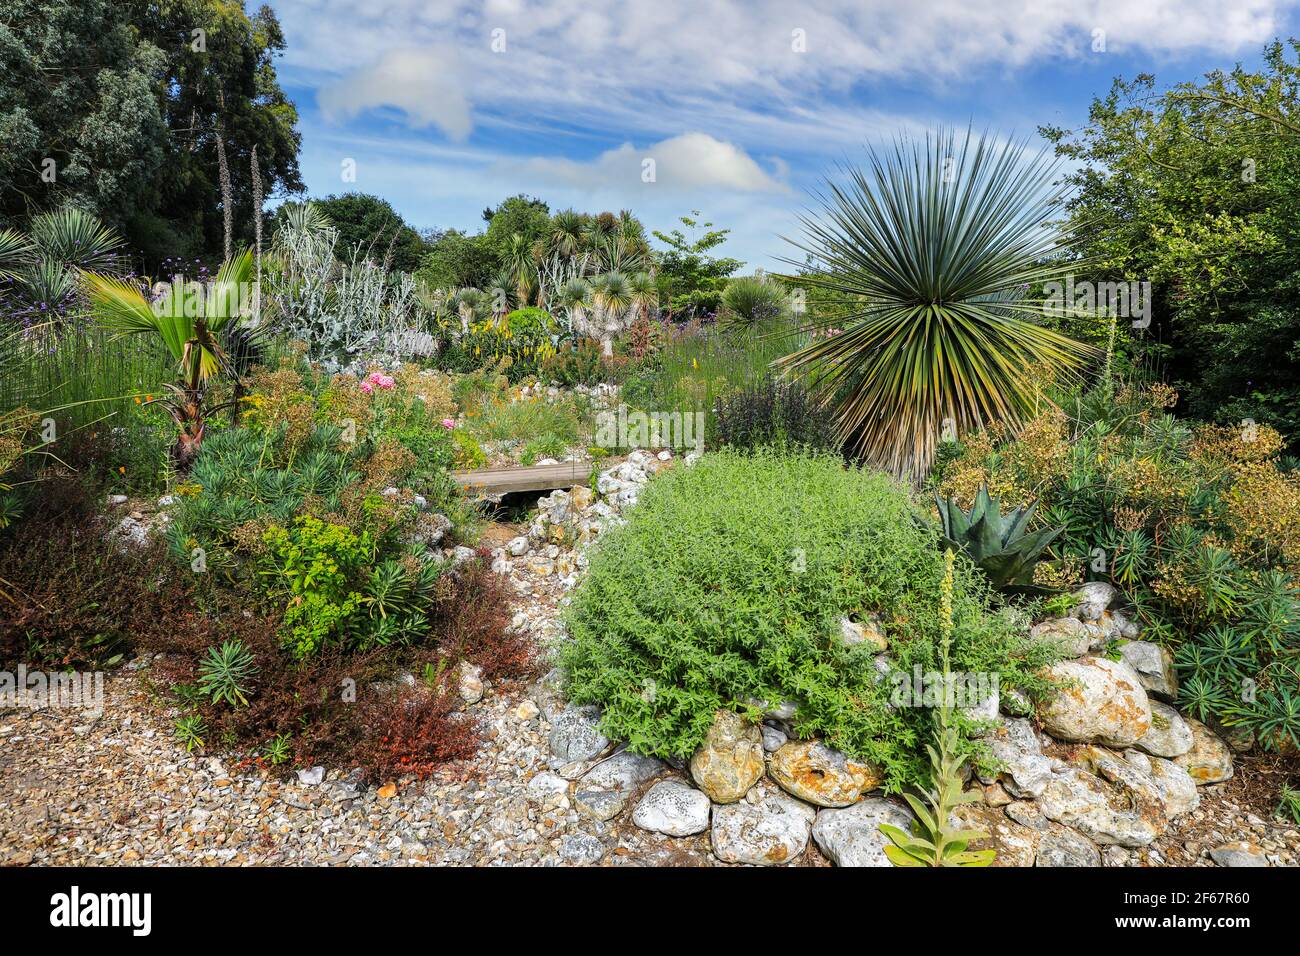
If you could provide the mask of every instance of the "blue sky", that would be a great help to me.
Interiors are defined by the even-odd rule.
[[[1150,72],[1167,85],[1240,62],[1255,63],[1265,42],[1295,33],[1297,0],[1001,0],[983,5],[965,0],[831,0],[799,4],[783,0],[649,0],[612,4],[592,0],[367,0],[271,0],[286,32],[288,48],[278,67],[282,83],[298,105],[303,135],[302,173],[312,196],[356,190],[381,195],[415,226],[479,230],[482,210],[517,192],[540,196],[554,208],[633,210],[652,228],[672,228],[677,216],[695,209],[733,233],[723,251],[754,267],[773,268],[793,249],[779,237],[798,234],[797,215],[809,202],[808,192],[843,161],[859,160],[865,146],[941,123],[987,127],[1003,135],[1034,137],[1039,124],[1080,126],[1093,96],[1106,93],[1114,76]]]

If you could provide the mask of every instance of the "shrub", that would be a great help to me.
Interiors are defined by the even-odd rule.
[[[881,680],[867,645],[848,649],[839,640],[842,616],[880,614],[889,638],[892,666],[906,673],[915,665],[933,671],[939,663],[939,604],[944,568],[934,529],[917,524],[918,511],[902,488],[883,475],[847,468],[832,457],[723,450],[707,455],[689,468],[673,469],[649,484],[627,524],[609,531],[593,554],[588,574],[576,591],[566,619],[572,640],[561,653],[572,701],[603,705],[605,730],[642,753],[685,758],[700,744],[718,707],[747,711],[792,700],[798,704],[797,732],[883,766],[891,790],[929,779],[923,746],[932,728],[925,708],[888,707],[890,682]],[[1014,612],[991,613],[987,585],[967,562],[956,567],[953,595],[953,670],[999,673],[1003,690],[1020,687],[1036,694],[1043,685],[1034,674],[1049,652],[1028,645]]]
[[[1034,575],[1040,583],[1069,587],[1088,577],[1111,581],[1130,596],[1147,638],[1172,647],[1181,679],[1180,704],[1204,720],[1246,728],[1269,749],[1300,748],[1300,681],[1291,662],[1300,636],[1300,476],[1280,468],[1281,436],[1265,426],[1224,427],[1180,422],[1166,412],[1178,399],[1168,386],[1106,388],[1066,403],[1073,413],[1049,412],[1030,422],[1017,440],[996,429],[967,435],[960,450],[931,477],[940,491],[968,504],[983,484],[1009,505],[1042,499],[1035,526],[1063,528]]]
[[[769,377],[757,384],[741,388],[727,394],[718,401],[714,411],[716,445],[750,449],[765,446],[796,447],[833,452],[839,449],[831,413],[817,406],[803,386]]]
[[[620,379],[626,364],[626,359],[620,356],[604,357],[599,341],[584,338],[560,346],[556,352],[545,359],[540,365],[538,373],[543,380],[570,388],[579,385],[591,386],[605,382],[614,382]]]
[[[563,439],[553,433],[548,432],[538,437],[530,440],[525,444],[520,456],[520,463],[526,466],[534,464],[537,460],[548,458],[559,459],[568,454],[568,447]]]
[[[132,637],[172,626],[169,615],[186,602],[176,599],[176,582],[156,549],[124,550],[106,536],[111,526],[96,515],[93,503],[100,490],[76,476],[45,480],[29,514],[0,540],[0,661],[25,661],[52,668],[98,669],[115,665],[129,652]]]
[[[722,295],[722,310],[719,316],[719,325],[725,332],[750,333],[769,329],[787,314],[788,300],[786,292],[780,284],[760,276],[735,278],[729,281]]]

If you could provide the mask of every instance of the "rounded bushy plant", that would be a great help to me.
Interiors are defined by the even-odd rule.
[[[587,577],[575,593],[566,619],[572,639],[561,652],[572,701],[602,705],[605,731],[642,753],[685,758],[700,745],[718,707],[759,715],[763,709],[791,700],[797,705],[796,731],[883,767],[889,789],[925,781],[924,744],[931,736],[929,708],[890,706],[896,674],[937,670],[943,560],[935,531],[902,486],[881,473],[845,467],[837,457],[762,451],[750,454],[724,449],[652,481],[626,524],[609,531],[593,553]],[[988,586],[964,558],[956,570],[952,668],[970,673],[998,673],[1002,692],[1016,686],[1034,693],[1044,686],[1035,674],[1050,652],[1028,645],[1021,620],[991,610]],[[866,643],[847,648],[841,640],[841,618],[879,615],[888,641],[889,678],[881,674],[878,650]]]

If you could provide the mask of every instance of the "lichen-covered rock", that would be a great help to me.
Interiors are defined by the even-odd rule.
[[[585,791],[608,791],[629,792],[667,767],[665,763],[657,758],[640,755],[624,750],[599,763],[579,780],[579,789]]]
[[[687,836],[702,832],[709,827],[711,804],[706,794],[680,781],[666,780],[655,783],[638,803],[633,812],[633,822],[643,829],[677,837]]]
[[[552,764],[556,767],[593,759],[605,749],[609,742],[598,726],[599,710],[593,706],[578,707],[571,704],[554,717],[548,742],[554,757]]]
[[[864,792],[880,785],[884,777],[879,769],[869,764],[857,762],[815,740],[786,743],[772,755],[768,769],[769,775],[785,790],[795,796],[821,807],[846,807],[856,802]]]
[[[973,851],[996,850],[996,856],[990,865],[996,867],[1026,867],[1034,865],[1040,834],[1033,829],[1014,821],[998,808],[976,803],[957,806],[953,812],[954,821],[964,829],[983,832],[988,835],[969,844],[968,849]]]
[[[756,726],[747,723],[736,713],[726,710],[718,710],[704,742],[691,758],[690,769],[692,779],[712,801],[724,804],[740,800],[763,775],[765,767],[761,730]]]
[[[1061,662],[1047,669],[1047,676],[1062,686],[1038,709],[1043,728],[1054,737],[1070,742],[1099,743],[1117,747],[1129,747],[1144,736],[1151,727],[1151,710],[1149,700],[1136,675],[1128,665],[1103,658],[1085,658],[1078,660]]]
[[[849,867],[883,867],[892,865],[884,853],[884,847],[888,841],[880,831],[880,824],[888,824],[907,832],[912,824],[912,816],[908,809],[897,800],[870,796],[847,808],[828,808],[818,811],[812,830],[812,837],[822,852],[838,866]]]
[[[1017,797],[1037,797],[1052,777],[1052,762],[1043,755],[1037,735],[1029,720],[1019,718],[1002,719],[1001,725],[985,737],[991,753],[1004,769],[1000,779],[1008,792]]]
[[[1129,787],[1122,780],[1106,781],[1079,768],[1069,768],[1055,775],[1038,799],[1038,807],[1047,818],[1076,830],[1097,843],[1134,847],[1148,845],[1163,832],[1167,824],[1164,806],[1149,794]]]
[[[843,645],[850,648],[865,644],[875,652],[882,652],[887,649],[888,643],[878,620],[874,616],[862,621],[856,621],[846,617],[841,619],[839,640]]]
[[[1063,656],[1071,659],[1080,657],[1089,652],[1093,638],[1087,626],[1077,618],[1063,617],[1043,621],[1033,626],[1029,632],[1029,637],[1037,643],[1050,644],[1059,648]]]
[[[1077,602],[1073,615],[1084,621],[1098,621],[1120,594],[1111,584],[1095,581],[1084,584],[1075,594]]]
[[[1154,756],[1149,758],[1151,777],[1165,804],[1167,817],[1171,820],[1177,816],[1196,810],[1200,803],[1200,796],[1194,781],[1186,770],[1170,760]]]
[[[1138,749],[1155,756],[1165,758],[1176,758],[1186,753],[1192,748],[1194,739],[1191,729],[1187,722],[1174,708],[1155,700],[1151,700],[1152,720],[1150,729],[1134,744]]]
[[[1172,701],[1177,696],[1178,682],[1172,654],[1165,648],[1150,642],[1128,640],[1119,647],[1120,658],[1135,671],[1143,687],[1150,694]]]
[[[1194,782],[1199,786],[1225,781],[1233,776],[1233,765],[1231,751],[1225,742],[1201,722],[1188,717],[1186,721],[1193,735],[1193,744],[1190,750],[1174,759],[1174,763],[1186,770]]]
[[[711,840],[715,855],[724,862],[758,865],[780,865],[795,859],[806,849],[812,824],[816,815],[814,808],[774,788],[770,788],[753,803],[747,801],[714,807]]]
[[[1263,850],[1255,844],[1243,841],[1234,841],[1215,848],[1210,851],[1210,856],[1220,867],[1266,867],[1270,865]]]
[[[1039,839],[1035,866],[1042,867],[1100,867],[1102,863],[1101,855],[1096,845],[1081,834],[1066,827],[1052,823]]]

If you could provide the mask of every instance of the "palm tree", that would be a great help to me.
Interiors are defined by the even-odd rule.
[[[528,303],[537,272],[537,268],[533,250],[522,234],[516,232],[512,235],[510,245],[507,251],[505,265],[512,279],[517,300],[521,307]]]
[[[561,299],[568,305],[575,330],[584,335],[601,340],[603,355],[612,358],[614,338],[628,327],[657,301],[654,283],[646,273],[639,273],[630,277],[620,272],[612,271],[595,277],[590,282],[570,283],[562,293]]]
[[[88,273],[85,277],[90,300],[103,326],[120,333],[153,335],[161,339],[179,364],[181,384],[167,386],[171,397],[157,401],[176,423],[180,432],[171,452],[178,470],[186,472],[201,448],[208,416],[220,409],[207,407],[205,393],[210,379],[229,364],[220,343],[223,333],[244,319],[245,306],[251,302],[250,283],[253,271],[253,256],[247,250],[224,263],[214,280],[205,287],[197,284],[165,286],[157,299],[151,303],[136,285],[108,276]]]
[[[779,369],[806,374],[820,400],[834,407],[839,434],[850,450],[900,476],[923,477],[949,424],[959,432],[999,421],[1016,430],[1042,401],[1030,374],[1031,369],[1072,378],[1098,351],[1035,323],[1042,306],[1029,297],[1029,290],[1063,275],[1071,266],[1060,256],[1072,241],[1050,227],[1062,189],[1052,184],[1058,167],[1044,151],[1030,156],[1022,142],[995,146],[990,137],[941,131],[920,142],[895,142],[892,151],[872,152],[867,173],[851,167],[847,186],[829,184],[830,195],[820,195],[821,215],[802,217],[806,238],[796,243],[813,265],[795,280],[826,293],[838,307],[805,325],[814,341],[775,363]]]

